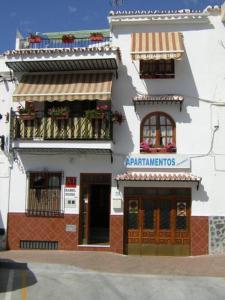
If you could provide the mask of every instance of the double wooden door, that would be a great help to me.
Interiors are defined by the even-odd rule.
[[[153,197],[141,195],[142,196],[128,196],[126,199],[126,246],[126,250],[128,254],[152,255],[190,255],[190,201],[189,197],[181,196],[177,197],[176,195],[162,196],[157,196]]]

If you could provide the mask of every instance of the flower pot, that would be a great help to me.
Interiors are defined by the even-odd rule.
[[[19,117],[21,120],[34,120],[35,119],[35,115],[33,114],[20,114]]]
[[[37,36],[35,37],[30,37],[29,39],[29,43],[40,43],[42,39],[40,38],[42,37]]]
[[[63,39],[63,41],[62,39],[63,43],[73,43],[74,41],[74,39]]]
[[[51,114],[50,116],[55,119],[60,120],[64,120],[69,118],[69,113],[65,112],[67,113],[59,114]]]
[[[90,39],[92,41],[103,41],[103,36],[91,36]]]

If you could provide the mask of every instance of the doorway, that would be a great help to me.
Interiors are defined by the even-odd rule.
[[[80,224],[82,225],[80,228],[80,238],[81,244],[105,245],[109,244],[110,218],[110,205],[111,183],[111,174],[105,174],[103,173],[99,174],[93,173],[95,174],[81,174],[81,197]]]
[[[90,202],[89,211],[90,209],[89,217],[90,221],[89,222],[89,243],[93,244],[104,243],[108,243],[109,241],[109,227],[110,205],[110,186],[106,185],[91,185],[90,192]]]
[[[190,189],[142,189],[141,194],[136,189],[136,195],[129,193],[125,196],[126,200],[126,254],[151,255],[190,255],[190,249]]]

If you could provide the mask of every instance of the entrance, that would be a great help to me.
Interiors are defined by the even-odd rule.
[[[127,254],[152,255],[190,255],[190,208],[191,198],[190,189],[150,189],[128,188],[125,189],[126,213],[126,250]]]
[[[81,204],[80,215],[80,224],[83,224],[80,228],[80,243],[85,245],[87,244],[104,245],[109,244],[109,235],[110,213],[110,202],[111,180],[111,174],[106,174],[102,173],[100,174],[97,173],[93,174],[81,174],[81,199],[80,206]]]
[[[89,207],[90,209],[89,234],[89,242],[94,244],[101,243],[108,243],[109,241],[109,227],[110,205],[110,186],[104,185],[93,185],[91,186],[90,197],[90,203]]]

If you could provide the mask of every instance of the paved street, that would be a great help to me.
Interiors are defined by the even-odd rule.
[[[225,256],[173,257],[153,257],[127,256],[110,253],[84,252],[64,251],[36,251],[28,250],[26,251],[10,251],[0,252],[0,300],[23,300],[30,299],[34,300],[45,299],[51,300],[66,299],[92,300],[139,299],[151,299],[156,300],[166,299],[180,300],[184,299],[199,300],[225,300]]]
[[[0,271],[0,300],[7,300],[32,299],[39,300],[44,299],[53,300],[64,299],[95,300],[136,299],[167,299],[180,300],[184,299],[213,300],[224,300],[225,296],[225,279],[214,277],[167,276],[161,275],[120,274],[91,271],[71,266],[47,264],[32,263],[25,266],[25,264],[19,266],[15,264],[15,270],[13,264],[8,268],[1,268]]]

